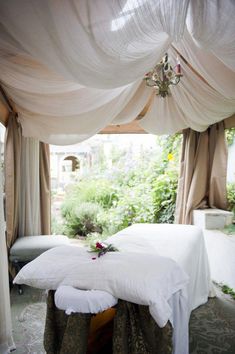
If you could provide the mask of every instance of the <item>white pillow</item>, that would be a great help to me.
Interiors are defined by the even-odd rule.
[[[83,248],[72,245],[66,246],[60,246],[60,247],[51,249],[43,253],[32,261],[26,264],[19,272],[14,279],[13,283],[20,284],[24,284],[41,289],[49,289],[56,290],[61,283],[70,271],[75,271],[79,269],[82,265],[86,265],[87,261],[89,264],[93,254],[86,251]]]

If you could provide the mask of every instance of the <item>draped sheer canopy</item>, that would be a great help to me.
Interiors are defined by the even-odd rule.
[[[231,0],[224,1],[216,0],[101,0],[97,1],[85,0],[10,0],[0,2],[0,81],[7,94],[13,101],[21,123],[24,136],[37,138],[42,141],[57,144],[69,144],[81,141],[100,131],[109,124],[121,124],[130,122],[138,116],[145,106],[149,106],[147,113],[139,123],[147,132],[159,134],[173,133],[188,127],[198,131],[204,131],[210,125],[232,115],[235,111],[235,24],[232,20],[235,16],[235,3]],[[164,99],[156,95],[153,88],[146,87],[143,77],[160,60],[167,50],[173,65],[177,55],[182,55],[185,60],[181,61],[183,78],[177,86],[171,88],[171,96]]]
[[[46,155],[46,146],[40,146],[29,138],[35,138],[45,143],[60,144],[72,144],[86,139],[110,124],[122,124],[131,122],[144,110],[148,109],[143,119],[139,120],[141,127],[148,132],[159,134],[171,134],[186,128],[191,128],[199,132],[205,131],[210,125],[230,116],[235,112],[235,0],[55,0],[0,0],[0,83],[18,115],[25,141],[21,136],[21,130],[15,129],[6,150],[7,156],[12,155],[12,167],[8,159],[11,176],[6,187],[8,247],[12,244],[17,235],[16,226],[24,235],[28,232],[24,223],[26,215],[24,210],[31,202],[26,197],[30,195],[34,206],[27,215],[35,217],[34,226],[40,226],[39,200],[43,201],[44,208],[41,212],[41,219],[45,219],[49,206],[40,194],[39,186],[44,185],[44,198],[49,192],[49,177],[42,174],[32,186],[37,190],[37,195],[32,192],[29,185],[24,191],[20,186],[20,177],[29,182],[44,163],[49,171]],[[159,62],[166,51],[174,66],[177,54],[181,57],[183,77],[180,83],[171,89],[171,95],[163,99],[155,94],[154,89],[146,86],[143,80],[145,74]],[[0,332],[0,343],[9,348],[11,344],[10,304],[8,294],[7,264],[5,252],[0,273],[5,288],[0,311],[2,322],[6,324],[7,333]],[[36,160],[31,150],[22,162],[19,155],[21,145],[23,150],[34,148],[41,152]],[[3,213],[2,192],[0,187],[0,226],[3,226]],[[26,170],[24,167],[28,160],[34,160],[34,169]],[[0,239],[4,241],[4,229],[0,227]],[[14,209],[21,204],[20,216]],[[18,189],[10,187],[14,182],[19,184]],[[18,215],[23,223],[17,222]],[[12,199],[11,208],[7,203]],[[49,232],[45,229],[35,231]],[[2,250],[6,248],[2,241]],[[21,161],[23,173],[19,165]]]

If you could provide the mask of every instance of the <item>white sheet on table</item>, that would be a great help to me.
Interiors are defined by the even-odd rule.
[[[188,290],[189,304],[190,311],[207,302],[209,295],[213,295],[212,285],[209,266],[208,257],[205,245],[203,233],[201,229],[195,226],[189,225],[167,224],[135,224],[106,239],[107,243],[111,243],[117,247],[120,251],[130,251],[148,253],[152,253],[171,258],[176,261],[189,276]]]
[[[118,298],[139,304],[149,306],[150,312],[160,327],[164,327],[173,312],[168,303],[168,301],[174,293],[187,287],[188,277],[178,264],[171,259],[154,254],[143,254],[132,252],[120,252],[108,253],[94,261],[91,257],[95,256],[84,249],[74,246],[62,246],[48,250],[22,268],[14,280],[14,283],[23,284],[43,289],[57,289],[59,285],[70,285],[76,288],[83,289],[93,289],[106,291]]]
[[[172,309],[172,317],[169,319],[173,327],[173,354],[188,354],[189,348],[189,330],[188,326],[189,322],[189,316],[188,301],[187,290],[183,289],[175,293],[169,300],[169,304]]]
[[[68,315],[72,313],[89,313],[94,314],[105,311],[107,309],[116,305],[118,301],[116,298],[109,293],[99,290],[82,290],[75,288],[71,286],[62,285],[57,288],[54,296],[55,302],[56,307],[60,309],[65,311]]]

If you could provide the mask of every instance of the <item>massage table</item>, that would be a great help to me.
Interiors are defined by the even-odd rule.
[[[119,299],[114,320],[125,313],[124,319],[128,319],[128,308],[134,305],[134,319],[140,316],[139,306],[147,310],[149,318],[144,320],[150,323],[152,319],[158,328],[168,328],[167,333],[170,333],[169,328],[173,327],[172,337],[174,354],[188,354],[188,323],[191,311],[200,305],[206,302],[212,290],[208,260],[202,231],[195,226],[183,225],[155,224],[135,224],[108,238],[107,243],[112,243],[120,252],[109,253],[93,261],[92,254],[76,247],[67,246],[48,251],[23,268],[15,279],[15,283],[25,283],[32,286],[55,291],[62,285],[85,290],[93,289],[106,291]],[[137,331],[146,333],[146,329],[141,329],[138,323]],[[54,301],[54,293],[50,292],[50,301]],[[167,346],[172,349],[171,344],[168,340]],[[116,330],[113,341],[118,337]],[[57,264],[60,259],[61,265]]]

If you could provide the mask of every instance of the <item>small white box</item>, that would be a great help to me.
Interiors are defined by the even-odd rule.
[[[198,209],[193,211],[193,224],[205,229],[211,230],[212,229],[222,229],[227,225],[231,224],[233,219],[233,213],[231,212],[219,209]]]

